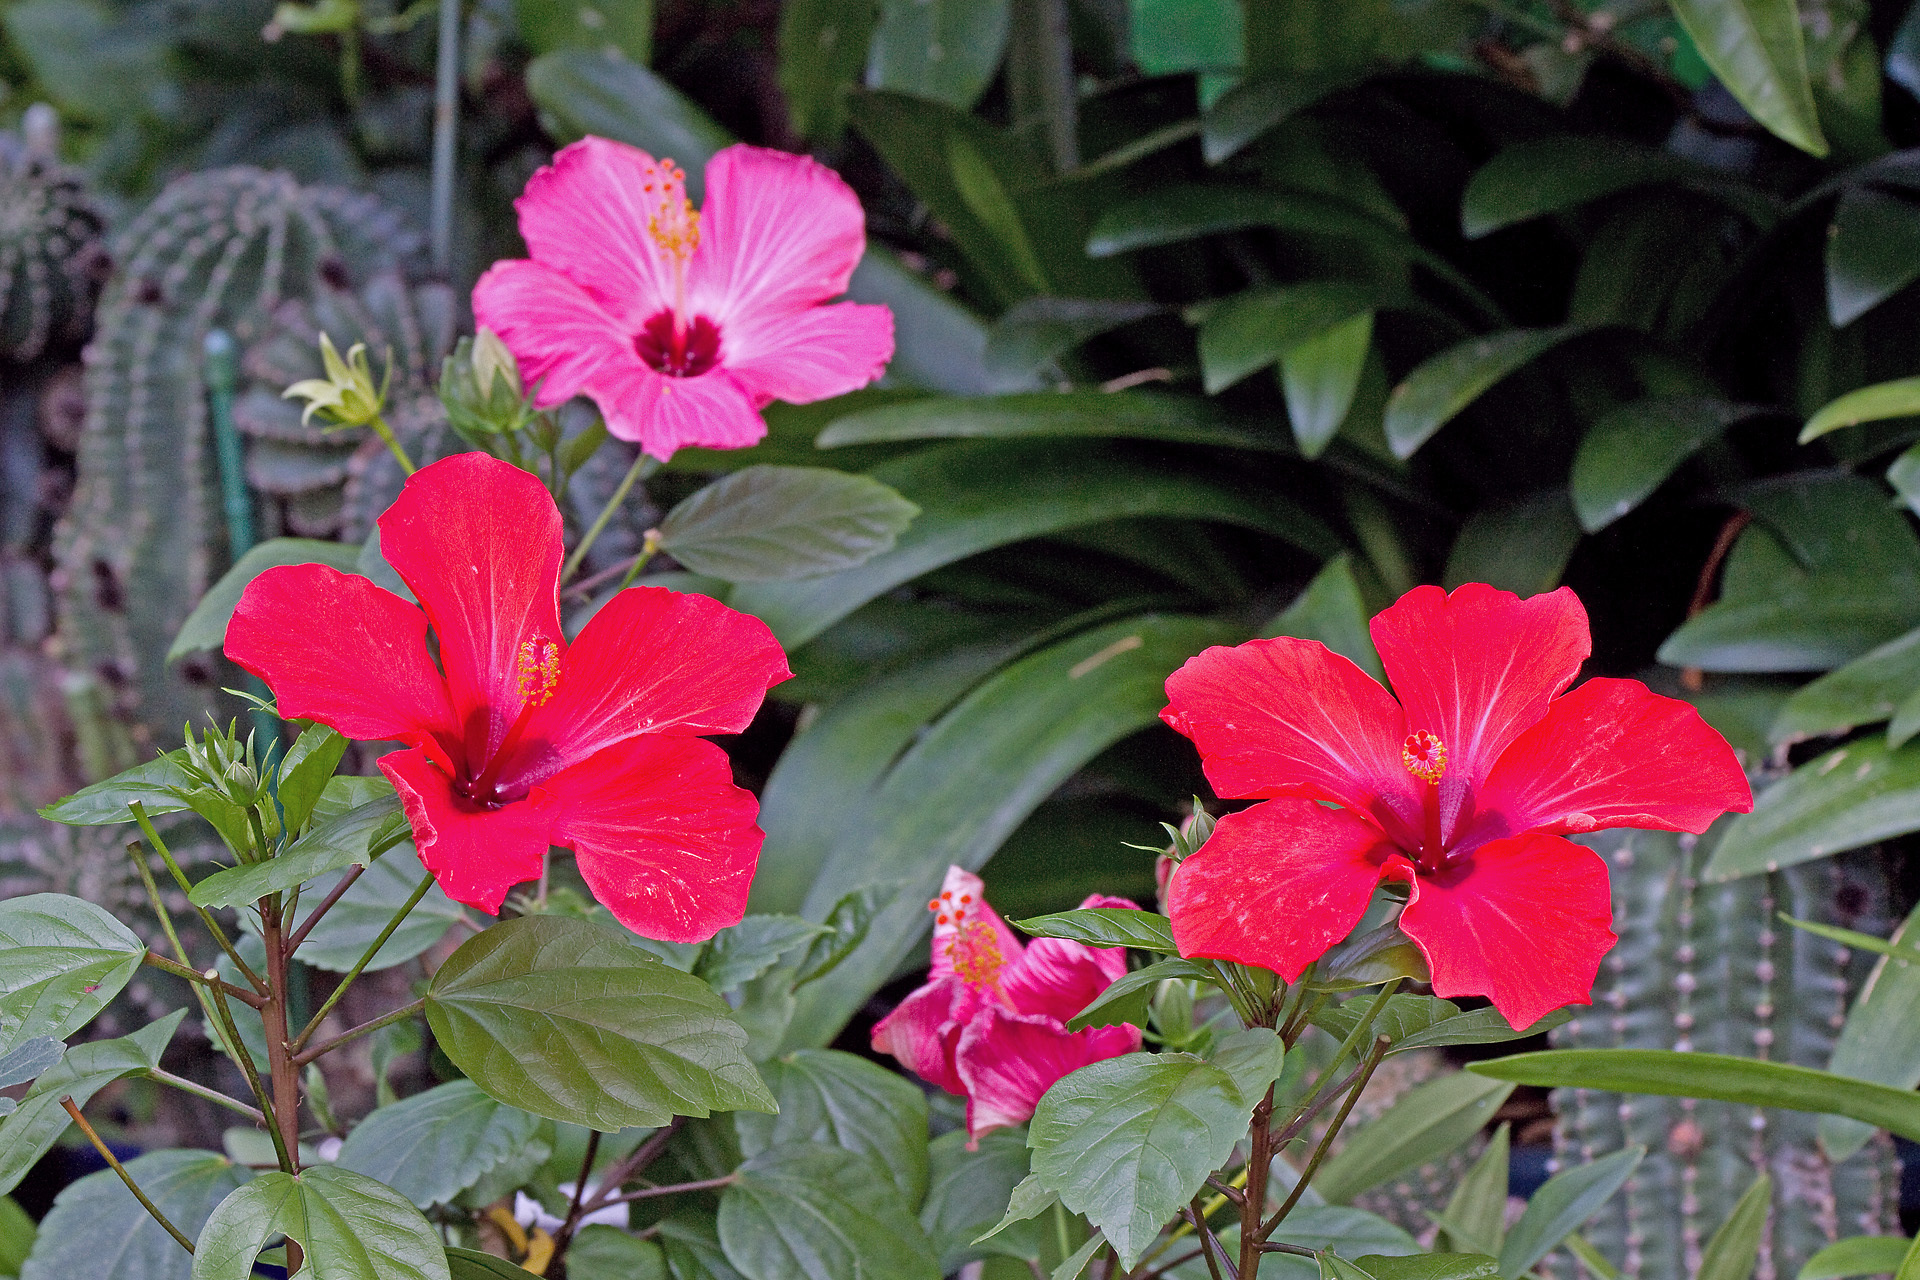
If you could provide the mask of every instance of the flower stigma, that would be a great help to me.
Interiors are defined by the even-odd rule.
[[[992,987],[1006,962],[996,932],[986,920],[967,918],[972,902],[972,894],[962,893],[957,897],[949,890],[929,902],[929,909],[935,913],[937,926],[951,925],[955,931],[946,948],[955,974],[974,988]]]
[[[671,264],[673,275],[674,299],[670,340],[671,362],[676,366],[685,365],[687,357],[687,340],[692,328],[687,309],[686,284],[687,265],[700,241],[700,215],[686,195],[685,172],[668,157],[648,167],[643,189],[650,210],[647,223],[649,236]]]
[[[1424,730],[1409,734],[1403,742],[1402,753],[1403,762],[1410,775],[1430,785],[1437,785],[1445,774],[1447,762],[1447,747],[1438,736]]]

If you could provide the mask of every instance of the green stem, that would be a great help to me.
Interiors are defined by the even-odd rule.
[[[338,1002],[350,986],[422,899],[434,882],[431,873],[423,877],[407,900],[389,921],[386,926],[346,974],[293,1042],[292,1048],[297,1055],[308,1042],[326,1016]]]
[[[161,858],[182,892],[189,895],[190,904],[193,885],[156,831],[147,815],[141,802],[132,800],[128,805],[143,833]],[[255,990],[264,996],[269,994],[266,984],[240,956],[224,931],[205,908],[195,905],[194,909],[210,935]]]
[[[1264,1242],[1297,1204],[1366,1087],[1391,1042],[1383,1035],[1377,1038],[1347,1096],[1342,1108],[1327,1129],[1306,1167],[1302,1170],[1287,1199],[1271,1218],[1262,1224],[1257,1234],[1257,1242]]]
[[[607,526],[637,481],[652,474],[658,467],[658,461],[643,452],[637,455],[614,492],[583,536],[581,541],[565,564],[560,579],[563,585],[577,573],[589,551]]]
[[[218,1011],[221,1026],[235,1062],[240,1068],[259,1104],[268,1133],[275,1147],[277,1159],[283,1171],[293,1175],[297,1169],[287,1148],[271,1096],[263,1084],[250,1054],[242,1041],[224,994],[217,985],[211,989],[214,1004]],[[217,971],[208,970],[209,979],[217,978]]]
[[[60,1101],[63,1107],[128,1189],[159,1225],[165,1229],[190,1255],[194,1254],[194,1245],[141,1190],[128,1172],[84,1117],[71,1097],[65,1097]]]
[[[264,1127],[267,1118],[260,1110],[225,1094],[160,1069],[154,1067],[145,1073],[150,1079],[233,1111]]]
[[[1314,1089],[1298,1106],[1298,1111],[1304,1111],[1315,1102],[1331,1080],[1333,1071],[1372,1029],[1375,1020],[1387,1001],[1400,985],[1401,979],[1396,978],[1384,984],[1365,1013],[1332,1056]]]
[[[341,1046],[389,1025],[415,1016],[425,1009],[426,1001],[421,998],[378,1018],[352,1028],[338,1036],[296,1054],[293,1060],[296,1066],[305,1066]]]
[[[619,590],[623,590],[632,585],[641,571],[659,550],[661,537],[659,529],[649,529],[645,533],[641,552],[634,560],[621,582]]]
[[[437,50],[435,102],[430,191],[430,244],[432,265],[443,278],[451,274],[451,239],[459,98],[459,59],[458,42],[462,5],[456,0],[440,0]]]
[[[368,424],[387,447],[399,463],[406,474],[410,476],[415,473],[417,469],[391,428],[385,421],[383,416],[376,414]]]
[[[229,995],[257,1008],[264,999],[252,992],[217,979],[210,984],[202,972],[168,959],[149,950],[143,958],[143,963],[191,982],[209,985],[218,985]]]

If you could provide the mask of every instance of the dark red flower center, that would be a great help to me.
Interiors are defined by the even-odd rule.
[[[461,776],[455,786],[470,799],[481,805],[497,807],[523,796],[502,794],[497,784],[505,766],[513,759],[535,710],[550,698],[558,682],[562,652],[560,644],[552,639],[538,637],[522,642],[517,662],[517,691],[523,701],[516,718],[499,744],[485,759],[477,771],[469,766],[460,770]]]
[[[674,310],[664,309],[648,319],[633,339],[635,353],[652,368],[670,377],[693,377],[706,373],[720,362],[720,332],[717,326],[705,316],[695,316],[684,327],[676,326]]]
[[[1422,789],[1424,827],[1422,844],[1415,861],[1422,870],[1436,870],[1445,865],[1447,857],[1442,836],[1439,784],[1446,772],[1448,751],[1445,743],[1435,734],[1422,730],[1409,734],[1403,742],[1403,763],[1412,776],[1427,785]]]

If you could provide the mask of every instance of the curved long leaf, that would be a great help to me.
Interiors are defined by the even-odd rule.
[[[1574,507],[1583,528],[1590,533],[1605,527],[1640,504],[1686,460],[1733,424],[1772,412],[1764,406],[1743,405],[1704,397],[1661,397],[1633,401],[1614,409],[1597,421],[1583,437],[1569,477]]]
[[[1323,1165],[1312,1186],[1330,1202],[1338,1205],[1402,1172],[1448,1154],[1482,1128],[1511,1091],[1511,1086],[1484,1079],[1477,1080],[1462,1073],[1433,1080],[1400,1097],[1387,1111],[1351,1136],[1343,1148]]]
[[[345,573],[355,573],[360,546],[302,538],[274,538],[252,547],[207,591],[182,624],[165,656],[170,661],[194,652],[219,648],[223,644],[227,626],[246,587],[257,577],[270,568],[301,564],[322,564]]]
[[[1860,1236],[1841,1240],[1822,1249],[1811,1257],[1798,1273],[1796,1280],[1842,1280],[1847,1277],[1895,1273],[1899,1269],[1912,1242],[1897,1236]]]
[[[1231,89],[1209,108],[1202,117],[1202,150],[1207,164],[1219,164],[1286,119],[1335,92],[1365,79],[1367,70],[1344,68],[1320,72],[1289,70],[1244,81]]]
[[[1835,211],[1825,248],[1828,315],[1835,328],[1845,326],[1920,278],[1920,208],[1898,194],[1863,184],[1846,187]]]
[[[1796,690],[1781,709],[1768,735],[1776,743],[1839,732],[1889,718],[1920,686],[1920,629],[1913,630],[1883,645]]]
[[[1875,384],[1844,394],[1815,412],[1800,433],[1799,442],[1805,443],[1829,432],[1848,426],[1891,418],[1920,415],[1920,376]]]
[[[1920,936],[1920,912],[1917,908],[1890,937],[1891,946],[1906,953],[1882,955],[1849,1010],[1828,1065],[1833,1073],[1909,1089],[1920,1084],[1920,956],[1914,953],[1911,943]],[[1871,1138],[1872,1128],[1858,1121],[1828,1115],[1820,1121],[1819,1141],[1829,1160],[1837,1163],[1848,1158]]]
[[[1113,393],[1082,391],[985,397],[928,399],[870,409],[838,418],[819,435],[816,442],[822,450],[857,444],[945,439],[1089,438],[1144,439],[1286,454],[1294,452],[1291,442],[1276,432],[1256,429],[1205,402],[1191,397],[1135,391]]]
[[[659,546],[690,570],[731,582],[769,581],[812,577],[850,568],[891,547],[919,510],[889,487],[873,479],[824,468],[757,465],[746,468],[701,489],[675,507],[659,525]]]
[[[1504,227],[1582,204],[1620,191],[1675,179],[1688,171],[1673,155],[1605,137],[1564,135],[1526,142],[1501,149],[1473,175],[1462,197],[1461,232],[1471,240]]]
[[[396,796],[385,796],[317,826],[276,858],[221,870],[197,883],[188,900],[203,907],[241,907],[277,892],[285,891],[325,874],[357,863],[366,865],[409,837],[410,829]]]
[[[1662,645],[1657,655],[1663,664],[1723,672],[1775,672],[1824,671],[1839,667],[1920,625],[1920,601],[1914,597],[1915,584],[1888,575],[1834,572],[1787,579],[1767,595],[1724,599],[1686,621]]]
[[[1868,737],[1841,746],[1805,764],[1756,796],[1753,812],[1735,817],[1726,827],[1702,875],[1709,881],[1727,880],[1801,863],[1920,828],[1920,745],[1890,750],[1882,738]]]
[[[1816,156],[1826,156],[1829,147],[1822,133],[1811,89],[1798,10],[1792,0],[1670,0],[1672,10],[1713,72],[1754,118],[1778,137]]]
[[[1518,329],[1468,340],[1442,352],[1416,367],[1391,393],[1386,407],[1385,430],[1389,445],[1397,457],[1408,458],[1438,430],[1493,385],[1564,342],[1591,331],[1587,325],[1569,325],[1546,329]]]
[[[1530,1198],[1527,1209],[1506,1236],[1499,1255],[1501,1276],[1523,1275],[1597,1211],[1625,1183],[1646,1153],[1645,1147],[1635,1146],[1565,1170],[1548,1179]]]

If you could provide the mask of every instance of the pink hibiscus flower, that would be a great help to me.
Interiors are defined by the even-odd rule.
[[[800,404],[849,392],[877,379],[893,352],[893,316],[885,306],[827,302],[844,293],[866,245],[860,200],[834,172],[807,157],[739,144],[722,150],[706,167],[706,208],[696,213],[685,193],[685,174],[668,161],[606,138],[587,137],[563,149],[531,179],[515,207],[532,260],[499,261],[477,282],[472,299],[477,322],[501,335],[545,408],[584,393],[597,403],[611,432],[665,461],[681,446],[746,447],[766,434],[759,410],[776,399]]]
[[[991,1129],[1024,1123],[1053,1083],[1084,1066],[1139,1049],[1142,1039],[1140,1029],[1128,1024],[1069,1032],[1064,1024],[1126,972],[1124,948],[1097,948],[1061,939],[1041,938],[1024,947],[984,898],[981,878],[950,866],[940,895],[928,904],[936,916],[929,979],[872,1029],[872,1048],[892,1055],[927,1081],[966,1099],[970,1148]],[[1093,894],[1081,907],[1135,907],[1125,899]]]

